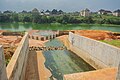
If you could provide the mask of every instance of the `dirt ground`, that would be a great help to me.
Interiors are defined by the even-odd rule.
[[[97,40],[113,40],[118,39],[118,36],[115,36],[113,32],[101,30],[76,30],[75,33],[83,36],[91,38]]]
[[[21,36],[5,36],[1,35],[3,31],[4,32],[7,32],[4,30],[0,30],[0,44],[3,45],[4,49],[5,56],[8,60],[9,57],[12,57],[13,54],[22,38]],[[120,41],[119,37],[120,39],[120,36],[117,36],[112,33],[114,32],[99,30],[71,30],[75,32],[75,34],[77,34],[87,37],[97,40],[114,40],[119,39]],[[43,44],[48,41],[46,40],[47,41],[43,41],[37,40],[29,39],[29,42],[30,46],[45,46]],[[40,31],[38,30],[33,30],[29,31],[29,33],[30,35],[35,32]],[[61,38],[59,39],[63,40],[66,38],[64,36]]]
[[[0,45],[3,45],[5,57],[6,59],[10,59],[14,53],[16,49],[22,38],[21,36],[6,36],[0,35]]]
[[[41,47],[45,45],[43,44],[49,40],[47,40],[43,41],[31,39],[29,39],[29,44],[30,48],[32,46]]]

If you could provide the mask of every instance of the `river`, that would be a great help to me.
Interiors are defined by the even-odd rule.
[[[68,25],[62,24],[42,24],[28,23],[0,23],[0,30],[4,30],[17,31],[26,31],[35,29],[36,30],[107,30],[115,32],[120,32],[120,26],[96,26],[98,25],[94,26],[88,25],[82,26],[78,24],[66,24]]]

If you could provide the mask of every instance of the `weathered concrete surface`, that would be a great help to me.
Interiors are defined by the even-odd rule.
[[[109,45],[105,43],[104,43],[91,39],[75,34],[74,34],[70,32],[69,37],[69,41],[67,42],[70,42],[70,50],[71,50],[81,57],[82,58],[87,62],[97,69],[109,67],[118,67],[120,60],[120,49],[116,47]]]
[[[107,69],[103,69],[92,71],[87,72],[77,73],[72,74],[64,75],[64,79],[67,80],[116,80],[116,78],[117,68],[105,68]],[[119,79],[118,78],[118,80],[119,80]]]
[[[26,66],[27,59],[28,57],[29,43],[28,33],[27,32],[18,46],[16,50],[9,63],[6,69],[7,71],[7,76],[9,80],[24,80],[25,76]]]
[[[65,75],[65,80],[115,80],[116,79],[117,69],[118,68],[107,68],[103,69],[95,71],[86,72],[80,73],[71,74]],[[79,56],[83,55],[82,56],[84,60],[85,57],[85,60],[89,62],[86,57],[84,53],[79,51],[82,51],[78,48],[77,50],[73,45],[73,48],[68,39],[68,37],[69,36],[65,35],[63,36],[57,37],[65,44],[63,45],[67,46],[67,48],[73,51],[76,51],[75,55],[76,54]],[[78,53],[80,54],[77,54]]]
[[[117,76],[116,80],[120,80],[120,64],[119,64]]]
[[[96,58],[94,58],[91,56],[86,52],[82,50],[77,47],[74,46],[69,42],[68,37],[67,35],[59,37],[58,37],[64,44],[67,48],[67,49],[72,51],[77,55],[79,56],[88,63],[96,69],[99,69],[107,67],[108,66],[104,66],[104,64],[100,63],[99,64],[98,66],[98,63],[96,63],[97,60],[99,63],[99,59],[98,61]]]
[[[2,45],[0,45],[0,80],[7,80],[6,68],[5,59],[5,58]]]
[[[30,51],[29,54],[27,64],[25,78],[25,80],[48,80],[51,75],[50,71],[45,67],[44,62],[45,64],[45,59],[41,51],[36,51],[38,52],[32,51]]]
[[[39,79],[38,68],[37,55],[38,54],[34,51],[30,51],[28,57],[26,69],[25,75],[25,79],[23,80],[41,80]]]

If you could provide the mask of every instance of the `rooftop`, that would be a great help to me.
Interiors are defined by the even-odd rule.
[[[116,10],[113,12],[120,12],[120,9]]]

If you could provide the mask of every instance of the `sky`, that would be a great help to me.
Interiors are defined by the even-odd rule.
[[[70,12],[81,11],[83,9],[87,8],[91,10],[92,11],[98,11],[100,9],[104,9],[113,11],[117,9],[120,9],[120,0],[0,0],[0,11],[10,10],[19,12],[23,10],[31,11],[34,8],[38,8],[36,9],[43,10],[41,9],[48,10],[46,9],[50,10],[55,9],[61,10],[60,9],[66,12]]]

